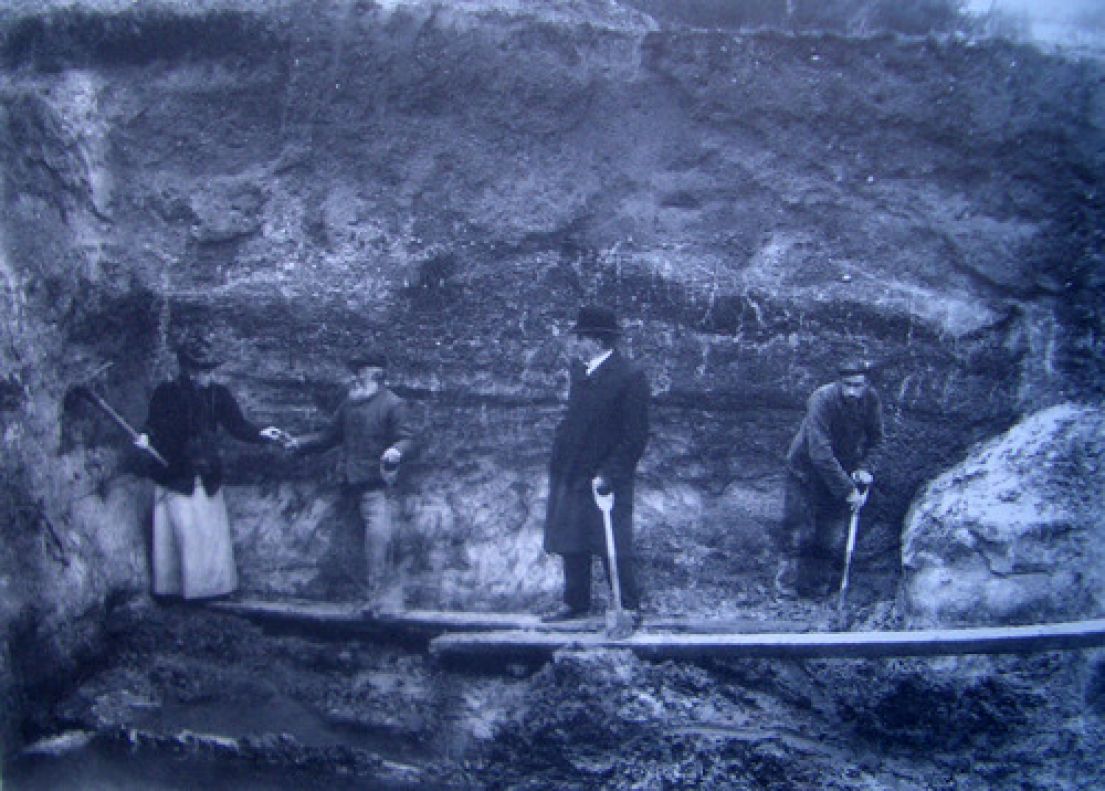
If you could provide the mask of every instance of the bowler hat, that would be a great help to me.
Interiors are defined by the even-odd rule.
[[[582,335],[617,336],[621,333],[616,316],[612,310],[601,306],[590,305],[580,307],[575,325],[572,330],[575,334]]]
[[[181,366],[197,370],[210,370],[219,366],[222,360],[215,354],[209,339],[202,335],[196,334],[189,334],[179,339],[174,347],[178,361]]]
[[[386,369],[388,366],[387,356],[383,352],[376,350],[369,350],[356,353],[348,359],[347,364],[350,371],[355,372],[359,371],[365,368],[375,368]]]

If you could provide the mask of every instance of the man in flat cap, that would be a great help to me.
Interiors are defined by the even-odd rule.
[[[317,452],[341,445],[340,470],[344,485],[357,500],[364,529],[368,579],[366,610],[369,614],[402,610],[404,593],[397,546],[398,525],[389,501],[388,490],[398,477],[401,463],[413,456],[416,448],[415,435],[408,406],[405,401],[386,386],[387,358],[382,352],[369,352],[355,355],[348,363],[351,375],[348,393],[325,429],[315,434],[292,440],[287,446],[305,452]]]
[[[238,579],[225,504],[222,491],[223,469],[216,441],[219,426],[237,439],[246,443],[282,442],[289,436],[275,426],[260,429],[246,418],[229,389],[213,380],[213,372],[221,363],[204,336],[190,333],[175,344],[179,375],[158,385],[152,396],[145,427],[134,443],[141,449],[154,449],[167,463],[149,460],[147,470],[155,485],[152,551],[152,590],[158,596],[180,596],[186,599],[209,598],[229,594],[237,589]]]
[[[612,516],[615,550],[623,606],[630,611],[638,610],[640,597],[635,574],[632,516],[635,470],[647,444],[649,387],[644,373],[620,353],[615,345],[621,333],[614,312],[600,306],[584,306],[567,341],[571,355],[569,400],[566,413],[556,430],[549,467],[550,478],[544,542],[545,551],[562,555],[565,583],[562,606],[545,620],[556,621],[585,617],[590,611],[592,555],[599,555],[610,580],[602,514],[595,502],[593,489],[612,490],[614,497]]]
[[[871,485],[870,456],[884,439],[881,404],[878,394],[868,381],[870,366],[863,359],[848,359],[839,367],[837,380],[816,389],[808,400],[806,414],[788,450],[782,537],[785,558],[775,582],[780,593],[813,598],[826,596],[840,583],[850,513],[864,502],[862,490]]]

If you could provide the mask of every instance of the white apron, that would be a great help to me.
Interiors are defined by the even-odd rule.
[[[193,495],[184,495],[155,484],[154,503],[152,564],[153,568],[153,593],[157,595],[180,595],[187,599],[210,597],[228,594],[237,589],[238,581],[225,503],[221,489],[209,497],[197,475]]]

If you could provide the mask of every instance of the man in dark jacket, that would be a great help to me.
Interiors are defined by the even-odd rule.
[[[550,478],[544,542],[545,551],[562,555],[565,580],[562,607],[545,620],[565,620],[587,616],[591,605],[591,555],[600,555],[610,579],[602,515],[595,502],[592,486],[614,491],[612,521],[623,607],[636,611],[640,598],[635,574],[632,518],[635,470],[647,444],[649,388],[644,373],[621,354],[615,344],[620,332],[615,315],[606,308],[590,306],[581,309],[571,337],[575,359],[571,365],[568,409],[556,431],[549,468]]]
[[[839,581],[843,570],[844,552],[850,513],[863,502],[862,491],[874,481],[870,471],[870,456],[884,439],[880,398],[868,381],[869,366],[861,360],[851,360],[840,367],[838,381],[820,387],[810,396],[805,417],[788,450],[782,538],[786,557],[776,581],[780,593],[815,597],[827,595]]]
[[[357,500],[364,528],[368,578],[367,610],[373,612],[396,611],[403,607],[403,581],[399,562],[397,542],[397,521],[392,512],[387,490],[397,479],[401,462],[412,457],[415,450],[414,432],[407,404],[385,385],[387,361],[383,353],[371,352],[354,357],[349,364],[352,375],[349,391],[327,427],[319,433],[290,441],[289,447],[307,452],[321,451],[341,445],[340,469],[343,483]]]
[[[160,384],[153,392],[144,431],[134,443],[141,449],[154,448],[168,464],[150,460],[147,472],[155,483],[152,559],[153,592],[157,595],[179,595],[186,599],[220,596],[236,591],[238,581],[225,504],[222,492],[223,470],[216,439],[219,426],[242,442],[282,441],[288,435],[273,426],[262,430],[245,418],[230,390],[212,380],[212,371],[220,364],[206,338],[194,334],[181,340],[176,349],[179,371],[177,378]]]

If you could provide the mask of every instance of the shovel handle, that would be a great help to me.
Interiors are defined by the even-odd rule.
[[[837,606],[842,609],[844,604],[844,597],[849,585],[850,570],[857,540],[859,521],[859,512],[866,502],[870,486],[857,484],[857,488],[862,496],[860,501],[852,506],[851,513],[846,541],[844,565],[840,588],[840,598]]]
[[[602,511],[605,517],[609,517],[614,507],[614,495],[612,490],[608,489],[604,492],[597,486],[592,484],[593,497],[597,507]]]
[[[616,618],[620,618],[622,611],[621,591],[617,563],[617,553],[614,538],[612,519],[612,512],[614,504],[614,496],[613,491],[609,490],[605,493],[600,493],[600,487],[593,482],[591,487],[596,505],[602,512],[608,559],[609,572],[612,591],[613,607]]]
[[[851,509],[853,513],[857,513],[865,505],[870,492],[870,486],[866,484],[855,483],[856,490],[860,493],[861,499],[855,504],[851,505]]]

